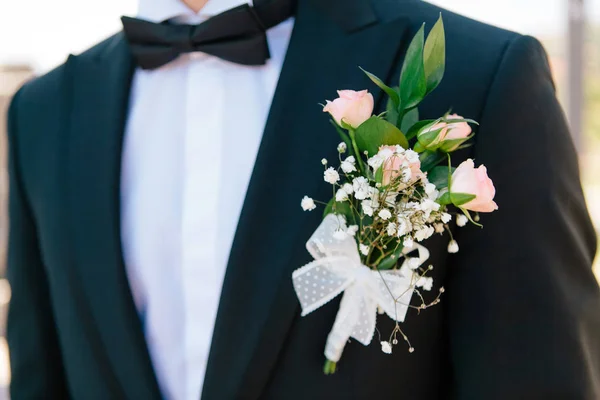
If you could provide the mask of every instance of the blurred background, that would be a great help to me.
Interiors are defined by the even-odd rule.
[[[466,0],[431,0],[430,2],[451,10],[500,27],[535,36],[543,42],[549,55],[559,97],[567,114],[576,145],[579,151],[583,182],[589,208],[596,225],[600,230],[600,0],[506,0],[498,1]],[[1,0],[0,5],[0,389],[0,400],[7,399],[6,387],[10,379],[5,341],[3,341],[6,306],[10,298],[10,289],[2,277],[4,273],[5,245],[7,232],[6,209],[7,178],[6,169],[5,111],[11,96],[21,83],[35,75],[43,74],[64,61],[69,53],[78,53],[120,29],[119,16],[136,14],[137,0],[106,0],[94,2],[78,0],[38,0],[22,1]],[[596,260],[596,272],[600,275],[600,263]]]

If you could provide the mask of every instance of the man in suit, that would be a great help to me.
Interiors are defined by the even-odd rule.
[[[223,13],[243,1],[212,1],[142,0],[139,19],[124,19],[125,29],[25,86],[16,94],[9,111],[10,165],[10,237],[8,273],[13,292],[8,325],[13,399],[289,399],[600,399],[600,294],[591,267],[597,244],[580,186],[577,158],[551,78],[546,56],[538,40],[479,23],[418,0],[254,0],[254,6]],[[379,347],[348,343],[336,375],[324,376],[322,349],[338,308],[338,300],[301,319],[290,272],[311,260],[303,245],[320,221],[318,213],[302,214],[298,202],[306,192],[326,199],[329,188],[319,180],[322,157],[334,158],[339,139],[316,104],[335,95],[335,89],[372,89],[378,110],[383,110],[382,98],[357,67],[361,66],[395,86],[408,41],[424,21],[431,27],[442,11],[446,27],[447,65],[444,81],[421,106],[421,118],[437,117],[449,109],[480,122],[474,146],[456,154],[456,164],[469,156],[486,165],[497,188],[498,213],[482,216],[484,231],[471,226],[455,232],[461,251],[450,256],[440,235],[428,241],[435,280],[446,288],[441,305],[419,314],[410,310],[403,327],[416,350],[384,355]],[[393,321],[382,317],[377,324],[382,332],[392,331]]]

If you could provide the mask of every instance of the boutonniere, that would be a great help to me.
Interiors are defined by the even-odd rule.
[[[374,337],[377,314],[385,314],[396,322],[395,328],[380,342],[382,351],[389,354],[400,340],[406,341],[409,353],[415,350],[400,327],[410,307],[420,311],[439,303],[444,287],[428,297],[434,286],[430,274],[433,266],[428,264],[429,252],[421,243],[436,233],[449,233],[448,253],[457,253],[459,244],[453,239],[449,224],[454,217],[457,226],[464,226],[470,221],[478,226],[478,212],[490,212],[498,209],[494,201],[495,189],[483,165],[476,168],[471,158],[452,168],[451,153],[466,146],[473,133],[470,125],[477,122],[449,113],[434,120],[419,120],[418,107],[422,100],[437,87],[443,78],[445,67],[445,37],[442,16],[425,39],[424,24],[409,45],[401,73],[399,87],[392,88],[365,70],[366,75],[389,97],[387,111],[380,115],[373,115],[374,99],[368,91],[339,90],[339,98],[327,102],[323,110],[331,115],[333,124],[342,140],[337,149],[339,156],[334,166],[324,158],[324,181],[332,186],[332,199],[324,204],[324,219],[307,242],[307,249],[315,260],[293,272],[293,284],[305,316],[343,293],[338,312],[325,346],[325,374],[334,373],[348,339],[353,338],[364,345],[369,345]],[[315,209],[317,202],[306,195],[300,203],[305,212]],[[419,301],[412,302],[414,294]]]

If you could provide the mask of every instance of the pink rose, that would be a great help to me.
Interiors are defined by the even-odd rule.
[[[333,101],[327,101],[323,111],[330,113],[336,122],[341,125],[342,120],[347,124],[355,128],[357,127],[372,116],[374,105],[374,97],[366,90],[357,92],[352,90],[340,90],[338,93],[339,97]]]
[[[451,190],[452,193],[463,193],[476,195],[476,198],[460,206],[465,209],[480,212],[491,212],[497,210],[498,206],[493,200],[495,193],[495,188],[492,181],[488,176],[486,167],[482,165],[475,169],[473,159],[468,159],[459,165],[452,175]]]
[[[399,146],[381,146],[377,155],[383,160],[383,174],[382,185],[389,185],[392,181],[400,176],[404,173],[410,175],[405,177],[405,183],[415,182],[424,175],[420,169],[421,163],[417,153],[411,150],[403,151]],[[402,150],[402,152],[397,151]]]

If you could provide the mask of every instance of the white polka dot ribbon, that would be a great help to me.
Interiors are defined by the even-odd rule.
[[[340,294],[344,292],[333,327],[328,337],[325,349],[325,357],[334,362],[338,362],[341,357],[344,347],[350,336],[364,345],[369,345],[374,335],[378,308],[382,310],[395,321],[403,322],[418,278],[417,274],[412,271],[429,259],[429,253],[425,247],[415,244],[411,249],[405,249],[405,254],[417,250],[419,255],[408,269],[408,259],[399,270],[376,271],[362,265],[354,237],[348,235],[342,239],[336,239],[333,235],[336,230],[346,230],[344,218],[329,213],[307,243],[307,249],[316,260],[294,271],[292,275],[294,287],[302,308],[302,317],[326,304]]]

